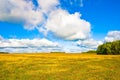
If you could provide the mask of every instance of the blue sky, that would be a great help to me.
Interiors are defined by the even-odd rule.
[[[120,1],[118,0],[44,0],[46,1],[38,0],[23,0],[19,1],[11,0],[13,1],[7,0],[1,0],[0,3],[0,51],[17,52],[23,52],[23,48],[25,52],[33,52],[54,51],[60,51],[73,52],[77,52],[86,51],[92,49],[96,49],[98,45],[103,43],[104,42],[108,41],[119,40],[120,38],[120,4],[119,6]],[[39,46],[36,45],[38,42]],[[25,42],[23,44],[23,41],[27,41]],[[25,49],[22,47],[27,47]],[[23,45],[25,46],[20,46]]]

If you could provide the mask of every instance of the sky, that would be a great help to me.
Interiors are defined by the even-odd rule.
[[[104,42],[108,42],[116,40],[120,40],[120,0],[0,0],[0,52],[52,52],[56,51],[67,52],[81,52],[91,50],[96,50],[99,44],[100,45],[104,43]]]

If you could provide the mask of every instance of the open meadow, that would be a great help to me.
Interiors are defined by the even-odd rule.
[[[120,55],[105,55],[87,54],[66,54],[60,53],[62,54],[56,53],[58,54],[53,53],[49,54],[46,53],[42,54],[0,54],[0,80],[120,80]]]

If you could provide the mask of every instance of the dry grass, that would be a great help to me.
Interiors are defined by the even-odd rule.
[[[58,54],[60,53],[54,54],[49,54],[45,53],[47,54],[0,54],[0,80],[120,80],[120,56],[118,55],[105,55],[87,54]]]

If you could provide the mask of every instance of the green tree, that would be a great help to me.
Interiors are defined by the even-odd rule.
[[[118,41],[117,41],[112,42],[111,46],[112,45],[111,49],[112,53],[116,55],[116,54],[120,54],[120,40]]]
[[[120,40],[116,40],[118,41],[108,42],[107,42],[101,45],[99,45],[96,52],[98,53],[96,54],[103,54],[107,55],[112,54],[117,55],[115,54],[120,54]]]
[[[96,52],[98,53],[96,54],[103,54],[103,45],[99,45]]]

